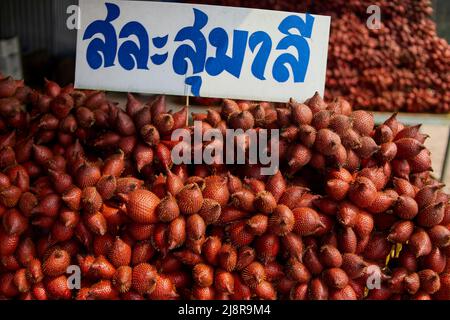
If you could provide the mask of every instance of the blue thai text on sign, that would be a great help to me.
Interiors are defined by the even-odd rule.
[[[199,5],[152,2],[122,1],[100,1],[80,0],[80,27],[78,31],[75,87],[80,88],[135,92],[277,101],[285,101],[291,97],[301,101],[313,95],[316,90],[322,94],[324,89],[330,21],[330,17],[265,10]]]

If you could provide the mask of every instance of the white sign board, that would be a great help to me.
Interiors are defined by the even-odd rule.
[[[80,27],[78,31],[75,86],[79,88],[117,91],[260,100],[284,102],[291,97],[301,101],[312,96],[316,90],[323,95],[325,80],[330,21],[330,17],[324,16],[254,9],[172,3],[126,1],[102,1],[80,0]]]

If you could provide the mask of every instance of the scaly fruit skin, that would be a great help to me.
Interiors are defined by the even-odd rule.
[[[187,125],[187,108],[169,112],[163,95],[145,105],[129,94],[126,110],[121,109],[101,92],[80,91],[48,82],[44,93],[25,88],[23,82],[0,78],[0,102],[0,297],[10,299],[127,299],[134,300],[153,299],[292,299],[305,300],[342,299],[441,299],[447,297],[450,247],[450,197],[432,175],[430,153],[422,146],[427,137],[417,126],[404,126],[393,116],[376,128],[372,113],[353,110],[342,97],[326,102],[317,94],[303,104],[291,99],[287,104],[224,100],[222,110],[191,115],[201,124],[202,135],[214,129],[224,134],[228,128],[250,130],[243,137],[246,162],[254,145],[250,135],[266,129],[280,129],[280,135],[271,134],[267,153],[279,152],[279,167],[272,176],[263,175],[263,163],[232,166],[216,161],[211,164],[174,164],[171,155],[175,147],[187,153],[188,142],[171,140],[172,131],[182,128],[193,134],[196,128]],[[71,290],[68,282],[71,265],[80,266],[81,289]],[[209,143],[194,145],[194,151],[202,151],[215,144],[228,155],[230,145],[217,139]],[[381,287],[365,292],[366,285],[377,275]]]
[[[43,264],[42,267],[44,274],[51,277],[56,277],[66,273],[68,268],[70,264],[70,256],[65,250],[55,249],[50,254]]]
[[[156,287],[156,283],[159,277],[155,268],[155,267],[147,263],[142,263],[134,267],[133,266],[132,277],[132,288],[141,294],[151,294]]]
[[[158,218],[155,213],[155,210],[160,201],[160,200],[156,195],[149,191],[141,189],[132,192],[128,194],[127,209],[127,214],[133,221],[144,224],[149,224],[158,222]]]

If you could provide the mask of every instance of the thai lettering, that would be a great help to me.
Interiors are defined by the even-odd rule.
[[[164,65],[171,55],[173,72],[178,75],[184,76],[185,94],[200,95],[202,84],[202,76],[205,71],[207,75],[214,77],[226,72],[238,79],[240,79],[245,58],[251,67],[251,75],[264,82],[270,76],[277,82],[284,83],[290,79],[295,83],[304,82],[310,59],[310,49],[308,41],[311,37],[315,19],[311,14],[306,14],[303,19],[300,15],[290,15],[283,19],[278,26],[278,31],[282,33],[282,38],[275,45],[273,35],[261,30],[251,32],[244,30],[226,30],[221,27],[214,27],[206,36],[204,29],[209,20],[208,15],[199,9],[193,8],[193,20],[192,25],[181,28],[173,38],[168,35],[150,37],[147,29],[140,23],[136,21],[127,22],[120,30],[118,37],[113,23],[120,15],[120,9],[118,5],[111,3],[106,3],[107,14],[105,20],[96,20],[89,24],[84,32],[83,39],[90,41],[87,47],[86,57],[89,67],[93,69],[106,68],[118,65],[125,70],[129,71],[134,69],[149,70],[149,63],[156,65]],[[165,49],[170,39],[177,44],[172,55]],[[247,46],[252,54],[246,56]],[[118,48],[119,42],[123,40]]]
[[[281,54],[275,61],[273,68],[273,76],[276,81],[281,82],[286,82],[289,78],[290,74],[286,65],[290,65],[293,76],[294,82],[304,82],[307,68],[309,63],[310,53],[309,45],[305,38],[310,38],[314,21],[314,17],[309,14],[306,14],[306,21],[295,15],[288,16],[279,25],[279,31],[286,35],[278,44],[276,48],[278,50],[285,50],[292,46],[296,49],[298,57],[288,53]],[[297,30],[299,35],[291,33],[292,29]]]
[[[86,58],[89,65],[92,69],[98,69],[103,65],[105,68],[114,66],[117,48],[117,37],[115,29],[111,22],[118,18],[120,14],[120,9],[117,5],[110,3],[106,3],[107,13],[105,20],[97,20],[91,23],[87,28],[83,36],[83,40],[87,40],[99,34],[103,36],[103,40],[100,38],[96,38],[90,41],[86,54]]]
[[[231,57],[226,54],[229,43],[228,35],[223,28],[214,28],[209,35],[209,41],[211,45],[215,47],[215,56],[211,57],[206,60],[206,70],[210,76],[216,76],[220,74],[225,70],[237,78],[239,79],[244,59],[247,43],[248,31],[234,30],[233,37],[232,55]]]
[[[254,52],[257,46],[260,45],[260,47],[253,61],[251,68],[252,74],[258,79],[262,80],[266,80],[264,75],[266,67],[270,54],[272,47],[272,41],[270,37],[267,33],[262,31],[259,31],[252,34],[249,41],[249,45],[252,52]]]
[[[119,49],[118,56],[119,62],[122,67],[127,70],[131,70],[135,68],[136,65],[138,69],[148,69],[147,62],[148,64],[149,50],[149,38],[146,29],[138,22],[133,21],[126,24],[122,29],[119,35],[119,38],[125,38],[129,37],[133,35],[137,38],[139,42],[139,46],[134,42],[132,40],[128,40],[123,43],[122,44]]]
[[[174,54],[173,61],[173,68],[176,73],[180,75],[187,75],[188,71],[188,61],[191,61],[193,76],[189,76],[185,78],[185,84],[190,85],[191,87],[191,91],[194,96],[198,96],[202,81],[201,77],[194,75],[204,71],[207,47],[206,39],[201,30],[208,22],[208,16],[203,12],[197,9],[193,9],[194,13],[194,21],[193,26],[185,27],[180,30],[175,37],[174,42],[180,42],[190,40],[193,44],[193,46],[187,44],[183,44],[178,47]]]

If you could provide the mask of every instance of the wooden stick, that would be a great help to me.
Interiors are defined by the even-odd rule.
[[[190,114],[189,109],[189,95],[187,95],[186,98],[187,115],[186,120],[186,127],[187,125],[188,127]]]

